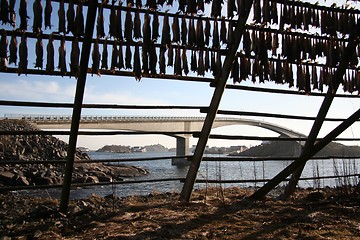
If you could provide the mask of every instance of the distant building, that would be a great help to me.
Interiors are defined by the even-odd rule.
[[[131,151],[134,152],[146,152],[146,148],[139,146],[135,146],[131,148]]]

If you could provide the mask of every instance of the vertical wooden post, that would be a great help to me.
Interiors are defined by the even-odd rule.
[[[77,138],[79,130],[79,125],[81,114],[82,105],[85,87],[88,65],[90,54],[91,49],[92,39],[96,16],[98,1],[96,0],[90,0],[88,7],[86,24],[83,44],[82,47],[80,63],[80,72],[78,77],[74,102],[72,117],[71,129],[67,154],[66,167],[61,196],[61,200],[59,210],[61,212],[66,213],[68,206],[71,184],[73,168],[74,161],[76,150]]]
[[[355,52],[356,46],[359,40],[356,33],[352,33],[349,38],[349,42],[344,52],[344,55],[335,75],[334,90],[329,89],[317,116],[303,150],[299,158],[282,171],[262,187],[255,192],[250,198],[259,199],[263,198],[266,194],[276,187],[280,182],[284,180],[292,173],[294,174],[289,185],[286,190],[285,196],[293,192],[298,181],[302,171],[305,165],[309,158],[313,157],[313,147],[324,120],[334,98],[336,92],[339,86],[342,81],[343,76],[349,63],[351,58]]]
[[[204,122],[196,148],[194,154],[193,159],[190,165],[180,196],[180,200],[186,202],[190,200],[191,195],[198,171],[210,133],[223,93],[235,58],[237,53],[238,48],[245,29],[245,25],[249,15],[253,2],[253,0],[247,2],[246,8],[244,11],[245,15],[240,16],[235,26],[234,39],[234,43],[229,48],[222,68],[221,75],[216,82],[216,87],[213,94],[207,115]]]

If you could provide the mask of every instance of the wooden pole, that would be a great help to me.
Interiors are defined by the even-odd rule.
[[[200,165],[210,133],[225,87],[235,58],[237,55],[237,50],[239,46],[245,27],[253,2],[254,0],[248,1],[244,11],[246,13],[242,16],[240,16],[235,26],[234,39],[234,43],[228,49],[226,56],[219,79],[216,79],[216,87],[213,94],[207,115],[205,119],[195,151],[194,156],[188,171],[180,196],[180,201],[188,202],[190,199],[192,191]]]
[[[353,32],[349,38],[353,40],[350,41],[344,52],[343,58],[336,72],[334,85],[334,89],[329,89],[317,116],[303,150],[299,158],[282,171],[271,180],[253,194],[250,198],[257,199],[261,199],[269,192],[273,189],[282,181],[292,173],[294,173],[286,190],[284,197],[285,197],[289,194],[292,194],[298,181],[304,167],[306,163],[314,154],[314,144],[325,118],[328,111],[334,98],[336,92],[342,80],[344,74],[352,56],[355,52],[356,46],[359,40],[357,37],[357,33]],[[324,140],[319,141],[324,143]]]
[[[76,150],[77,138],[79,130],[79,126],[83,99],[86,81],[87,72],[90,55],[92,39],[96,16],[98,0],[90,0],[88,8],[84,40],[82,47],[81,57],[80,62],[80,72],[78,77],[74,102],[72,117],[71,129],[67,154],[65,174],[62,190],[59,211],[65,213],[67,212],[68,205],[72,178],[73,167]]]

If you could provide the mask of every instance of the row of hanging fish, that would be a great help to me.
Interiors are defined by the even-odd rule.
[[[208,49],[192,50],[173,45],[157,47],[153,42],[147,49],[139,44],[132,45],[119,41],[111,41],[110,47],[106,38],[100,50],[98,39],[94,43],[91,52],[91,73],[100,75],[101,69],[115,71],[124,69],[132,71],[136,79],[140,80],[143,75],[156,74],[173,74],[179,76],[188,75],[191,71],[200,76],[205,76],[206,72],[211,72],[215,79],[220,76],[222,67],[222,59],[220,50],[214,51]],[[280,84],[288,83],[290,87],[295,85],[299,90],[308,93],[313,89],[323,90],[323,84],[331,87],[335,70],[332,67],[301,63],[294,64],[278,55],[276,59],[272,58],[264,62],[258,54],[254,59],[241,53],[240,57],[236,58],[233,64],[230,76],[234,82],[239,82],[250,78],[253,82],[270,80]],[[43,69],[50,74],[57,69],[64,75],[72,75],[79,76],[79,61],[80,51],[78,38],[74,38],[71,45],[70,58],[67,58],[64,37],[60,40],[57,57],[57,66],[55,66],[55,51],[53,35],[51,33],[46,46],[46,60],[44,64],[45,53],[41,35],[37,38],[35,46],[35,56],[34,68]],[[6,70],[8,63],[18,65],[18,74],[26,73],[28,66],[28,50],[26,33],[22,34],[19,46],[15,33],[11,37],[9,42],[5,30],[1,30],[0,47],[0,70]],[[345,73],[343,85],[345,91],[351,92],[360,90],[360,71],[353,69]],[[71,60],[67,64],[67,59]]]
[[[335,80],[335,76],[336,68],[298,63],[299,64],[293,64],[283,60],[280,57],[274,61],[262,62],[257,58],[252,60],[240,54],[240,57],[236,58],[233,64],[230,77],[232,78],[234,83],[245,81],[248,79],[255,83],[257,82],[262,83],[266,81],[273,81],[278,84],[288,84],[290,88],[296,86],[299,90],[309,94],[313,89],[317,89],[323,92],[324,85],[331,88],[332,84]],[[343,78],[343,85],[344,91],[352,93],[352,92],[360,90],[360,71],[352,69],[347,71]]]
[[[76,10],[75,9],[75,5],[73,0],[69,0],[67,9],[65,12],[65,5],[64,0],[60,0],[57,16],[58,27],[57,25],[58,32],[65,34],[71,32],[75,36],[83,36],[84,32],[84,26],[83,5],[81,1],[77,1]],[[27,31],[28,27],[28,21],[30,18],[28,15],[28,4],[27,0],[20,0],[18,13],[20,21],[19,25],[16,24],[16,12],[14,8],[16,0],[10,0],[10,4],[8,4],[8,0],[0,0],[0,20],[4,24],[8,23],[19,30]],[[52,1],[50,0],[46,0],[44,7],[42,0],[34,0],[32,8],[33,12],[32,16],[32,31],[35,33],[40,33],[47,28],[52,29],[53,26],[51,20],[53,12]]]
[[[332,36],[337,36],[337,32],[344,34],[348,34],[356,28],[359,21],[359,14],[355,14],[354,12],[344,11],[337,11],[332,8],[324,9],[320,10],[313,7],[297,6],[289,4],[281,4],[281,11],[279,23],[279,29],[285,29],[285,24],[287,24],[290,28],[294,29],[298,29],[309,30],[309,27],[312,26],[320,29],[322,34],[328,34]],[[264,14],[263,19],[264,22],[271,22],[265,19],[265,15]]]
[[[281,55],[287,59],[291,63],[295,63],[303,61],[310,61],[314,62],[321,57],[326,57],[326,65],[334,67],[339,63],[345,48],[347,41],[342,39],[326,38],[316,38],[304,35],[305,34],[283,34],[247,29],[244,33],[242,45],[242,49],[246,56],[251,56],[252,52],[263,62],[268,61],[269,53],[270,50],[270,55],[276,56],[279,51],[279,46],[281,46]],[[356,55],[354,54],[350,62],[350,66],[357,66],[359,62],[358,56],[360,56],[360,46],[358,46]]]

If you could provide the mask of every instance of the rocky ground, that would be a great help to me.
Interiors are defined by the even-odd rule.
[[[19,186],[42,185],[61,184],[64,175],[65,163],[60,164],[60,160],[65,160],[67,153],[67,144],[55,137],[44,135],[0,135],[0,162],[4,163],[7,160],[12,160],[29,163],[33,161],[40,161],[40,164],[3,164],[0,165],[0,186]],[[91,183],[120,181],[125,178],[147,174],[146,170],[141,168],[124,165],[109,166],[99,163],[84,163],[83,160],[90,160],[87,154],[77,150],[75,160],[73,178],[73,183]],[[34,131],[39,130],[25,121],[17,120],[0,120],[0,131]],[[59,164],[41,164],[43,160],[59,160]]]
[[[21,196],[17,193],[9,193],[0,195],[0,235],[4,239],[113,239],[240,239],[360,239],[360,195],[351,190],[347,189],[300,190],[289,201],[281,201],[269,197],[262,201],[253,202],[246,198],[254,190],[232,188],[230,189],[210,189],[193,192],[192,203],[181,203],[177,193],[151,194],[147,196],[136,196],[121,198],[111,195],[104,198],[94,195],[88,199],[70,201],[69,214],[62,214],[57,211],[59,203],[57,199],[44,199]]]

